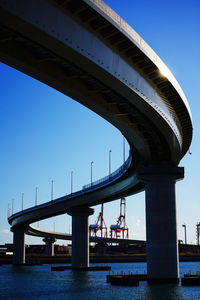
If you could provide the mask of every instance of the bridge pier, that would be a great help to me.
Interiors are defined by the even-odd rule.
[[[54,256],[54,244],[56,241],[56,239],[54,238],[49,237],[45,237],[43,240],[45,243],[45,254],[50,256]]]
[[[21,265],[25,264],[25,231],[26,230],[19,228],[13,230],[13,265]]]
[[[179,278],[179,267],[177,235],[176,204],[176,198],[175,187],[176,181],[184,178],[184,168],[178,167],[157,167],[153,168],[144,168],[139,173],[139,178],[143,180],[145,184],[146,212],[146,224],[147,246],[146,253],[147,251],[147,271],[149,283],[178,282]]]
[[[90,267],[89,266],[89,219],[88,221],[89,215],[90,215],[94,214],[94,210],[88,207],[75,207],[67,210],[67,213],[72,216],[72,268]]]

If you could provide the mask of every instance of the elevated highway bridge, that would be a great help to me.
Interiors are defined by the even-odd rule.
[[[175,187],[176,181],[184,178],[184,169],[178,166],[180,161],[189,149],[192,137],[192,121],[190,109],[184,94],[176,80],[162,61],[156,54],[134,30],[109,7],[102,0],[12,0],[6,1],[0,0],[0,60],[5,63],[27,74],[69,96],[98,114],[119,129],[130,144],[130,155],[126,163],[109,178],[104,178],[101,182],[68,196],[64,196],[47,203],[17,213],[8,218],[14,235],[14,264],[24,263],[24,239],[25,233],[31,233],[30,224],[39,220],[66,213],[72,215],[72,266],[88,266],[88,216],[93,213],[92,207],[101,203],[115,200],[145,190],[146,198],[147,266],[149,281],[161,280],[166,281],[177,281],[179,277],[177,245],[176,218],[176,202]],[[165,236],[161,233],[165,230]],[[32,234],[37,235],[36,230]]]
[[[29,225],[28,227],[27,234],[31,235],[48,239],[53,241],[54,244],[56,238],[57,239],[72,241],[72,235],[70,234],[65,233],[53,232],[41,229],[41,230],[33,226]],[[138,244],[142,245],[146,245],[146,241],[142,240],[129,239],[117,238],[110,238],[95,236],[90,236],[89,239],[91,243],[101,243],[106,244],[104,243],[110,244],[112,243],[121,245]]]

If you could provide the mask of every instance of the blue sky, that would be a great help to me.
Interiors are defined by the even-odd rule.
[[[0,243],[12,242],[12,238],[7,221],[7,214],[8,202],[11,205],[14,198],[14,212],[21,210],[21,194],[24,193],[24,209],[34,205],[35,195],[35,187],[38,186],[38,202],[41,203],[50,200],[51,180],[54,180],[54,198],[70,192],[70,172],[74,171],[74,190],[81,189],[82,185],[89,183],[90,179],[90,162],[94,161],[93,169],[94,181],[108,174],[108,153],[112,148],[112,170],[116,169],[123,161],[122,149],[123,141],[120,132],[107,122],[75,101],[31,78],[1,63],[0,68],[0,85],[1,89],[0,110],[0,129],[1,150],[0,163],[1,167],[0,176]],[[200,139],[199,135],[200,121],[199,87],[200,77],[200,64],[199,60],[200,46],[200,2],[195,0],[189,1],[184,0],[168,1],[143,0],[135,1],[108,0],[104,1],[115,10],[152,48],[161,58],[172,72],[182,88],[188,100],[192,112],[194,133],[191,149],[192,155],[186,154],[180,165],[185,167],[185,179],[177,184],[177,211],[178,239],[184,239],[182,224],[187,223],[188,242],[196,242],[195,224],[200,221],[200,197],[198,191],[200,163],[199,155],[200,149]],[[145,211],[144,192],[137,195],[127,198],[127,224],[129,228],[131,238],[140,239],[145,239]],[[56,231],[67,232],[71,229],[71,217],[65,215],[38,222],[41,228],[53,230],[54,226]],[[115,223],[119,213],[119,200],[105,205],[104,214],[107,227]],[[43,243],[40,238],[26,237],[26,243]],[[98,214],[100,207],[96,206],[94,215],[90,219],[90,223],[94,222]],[[126,155],[128,155],[128,148],[126,144]]]

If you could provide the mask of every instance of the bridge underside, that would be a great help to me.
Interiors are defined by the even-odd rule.
[[[146,195],[147,253],[148,276],[151,282],[156,280],[177,281],[179,276],[178,264],[176,224],[176,206],[175,187],[176,181],[183,178],[183,169],[176,167],[188,149],[192,136],[192,128],[190,112],[185,96],[171,73],[166,77],[161,75],[160,71],[165,65],[146,43],[118,16],[101,1],[85,0],[74,1],[70,0],[40,1],[30,0],[8,1],[0,0],[0,57],[1,61],[43,82],[83,104],[107,120],[122,132],[130,144],[132,155],[132,160],[127,170],[116,179],[105,185],[90,191],[82,192],[75,196],[63,197],[52,202],[16,214],[8,219],[14,232],[15,252],[15,264],[24,263],[24,235],[30,223],[53,216],[65,213],[67,208],[72,217],[74,253],[73,266],[88,265],[88,215],[93,211],[88,207],[107,201],[112,201],[123,196],[131,195],[145,189]],[[167,244],[166,238],[161,232],[168,232]],[[81,225],[82,230],[78,235],[77,231]],[[52,245],[52,241],[46,239],[46,242]]]

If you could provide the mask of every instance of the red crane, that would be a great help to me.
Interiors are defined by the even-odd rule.
[[[124,238],[128,239],[129,237],[128,232],[128,228],[126,222],[126,198],[121,198],[120,203],[120,215],[117,220],[117,224],[113,225],[110,226],[110,234],[111,238],[118,238],[122,237],[124,240]]]
[[[97,232],[100,231],[100,236],[102,237],[106,237],[107,239],[107,229],[106,224],[103,217],[103,204],[101,204],[101,212],[100,212],[95,224],[93,224],[89,226],[90,236],[95,236],[95,237],[97,236]]]

